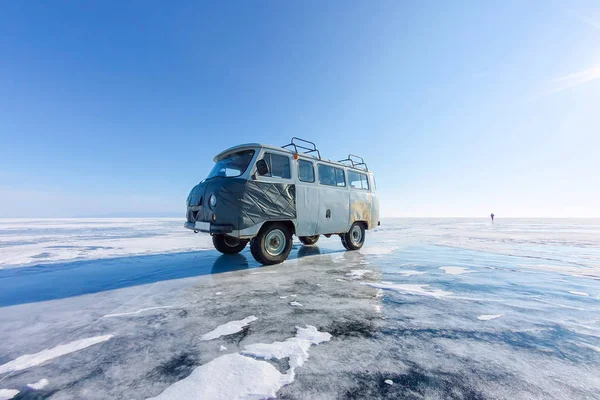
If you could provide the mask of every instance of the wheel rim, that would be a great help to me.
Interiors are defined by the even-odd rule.
[[[362,233],[361,227],[358,225],[354,225],[351,230],[350,235],[351,239],[354,244],[358,244],[361,243],[363,234]]]
[[[227,246],[232,247],[234,247],[238,245],[239,244],[239,240],[236,238],[225,236],[224,238],[224,242]]]
[[[282,231],[278,229],[274,229],[267,234],[265,240],[265,249],[268,254],[272,256],[276,256],[280,255],[284,251],[286,244],[286,239],[285,235]]]

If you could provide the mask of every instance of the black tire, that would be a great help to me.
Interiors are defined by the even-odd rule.
[[[319,235],[315,235],[313,236],[300,236],[299,239],[304,245],[312,245],[318,242],[320,236]]]
[[[244,239],[239,239],[221,234],[216,234],[212,236],[213,244],[216,250],[224,254],[236,254],[243,250],[249,241]]]
[[[359,222],[355,222],[347,233],[340,235],[343,246],[348,250],[358,250],[363,246],[365,238],[365,227],[363,223]]]
[[[263,227],[258,234],[250,241],[250,249],[253,256],[256,261],[262,264],[267,265],[277,264],[283,262],[288,256],[292,247],[292,233],[286,224],[277,222],[270,223]]]

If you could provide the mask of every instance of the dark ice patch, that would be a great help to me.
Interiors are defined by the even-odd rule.
[[[171,380],[180,380],[190,375],[194,368],[199,365],[199,361],[196,356],[190,353],[181,353],[159,365],[152,370],[151,375],[154,376],[158,375],[167,377]]]
[[[378,330],[372,320],[362,318],[360,319],[340,319],[333,322],[326,327],[319,328],[320,331],[324,331],[330,333],[335,338],[357,337],[364,338],[371,338],[375,336]]]
[[[357,373],[352,375],[353,386],[340,396],[341,399],[421,399],[429,397],[432,392],[440,394],[440,398],[448,399],[475,400],[487,399],[482,393],[469,386],[462,375],[458,375],[441,372],[428,373],[412,367],[406,374],[399,374],[376,372]],[[389,385],[384,382],[389,378],[395,384]]]

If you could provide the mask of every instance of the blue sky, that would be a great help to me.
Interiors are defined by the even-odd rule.
[[[184,213],[184,202],[190,188],[207,174],[217,151],[244,142],[287,143],[293,135],[316,141],[325,157],[338,160],[350,152],[363,155],[377,177],[383,216],[485,216],[493,211],[500,217],[600,217],[600,4],[596,1],[417,2],[309,1],[200,2],[30,1],[0,3],[0,217],[53,217],[131,212]]]

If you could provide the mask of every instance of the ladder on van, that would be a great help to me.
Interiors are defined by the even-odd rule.
[[[303,150],[301,154],[309,154],[314,156],[315,155],[310,153],[316,153],[319,160],[321,160],[321,156],[319,151],[317,148],[315,143],[313,142],[296,137],[293,137],[290,143],[281,147],[284,148],[293,147],[295,152],[295,153],[299,153],[298,149]]]

